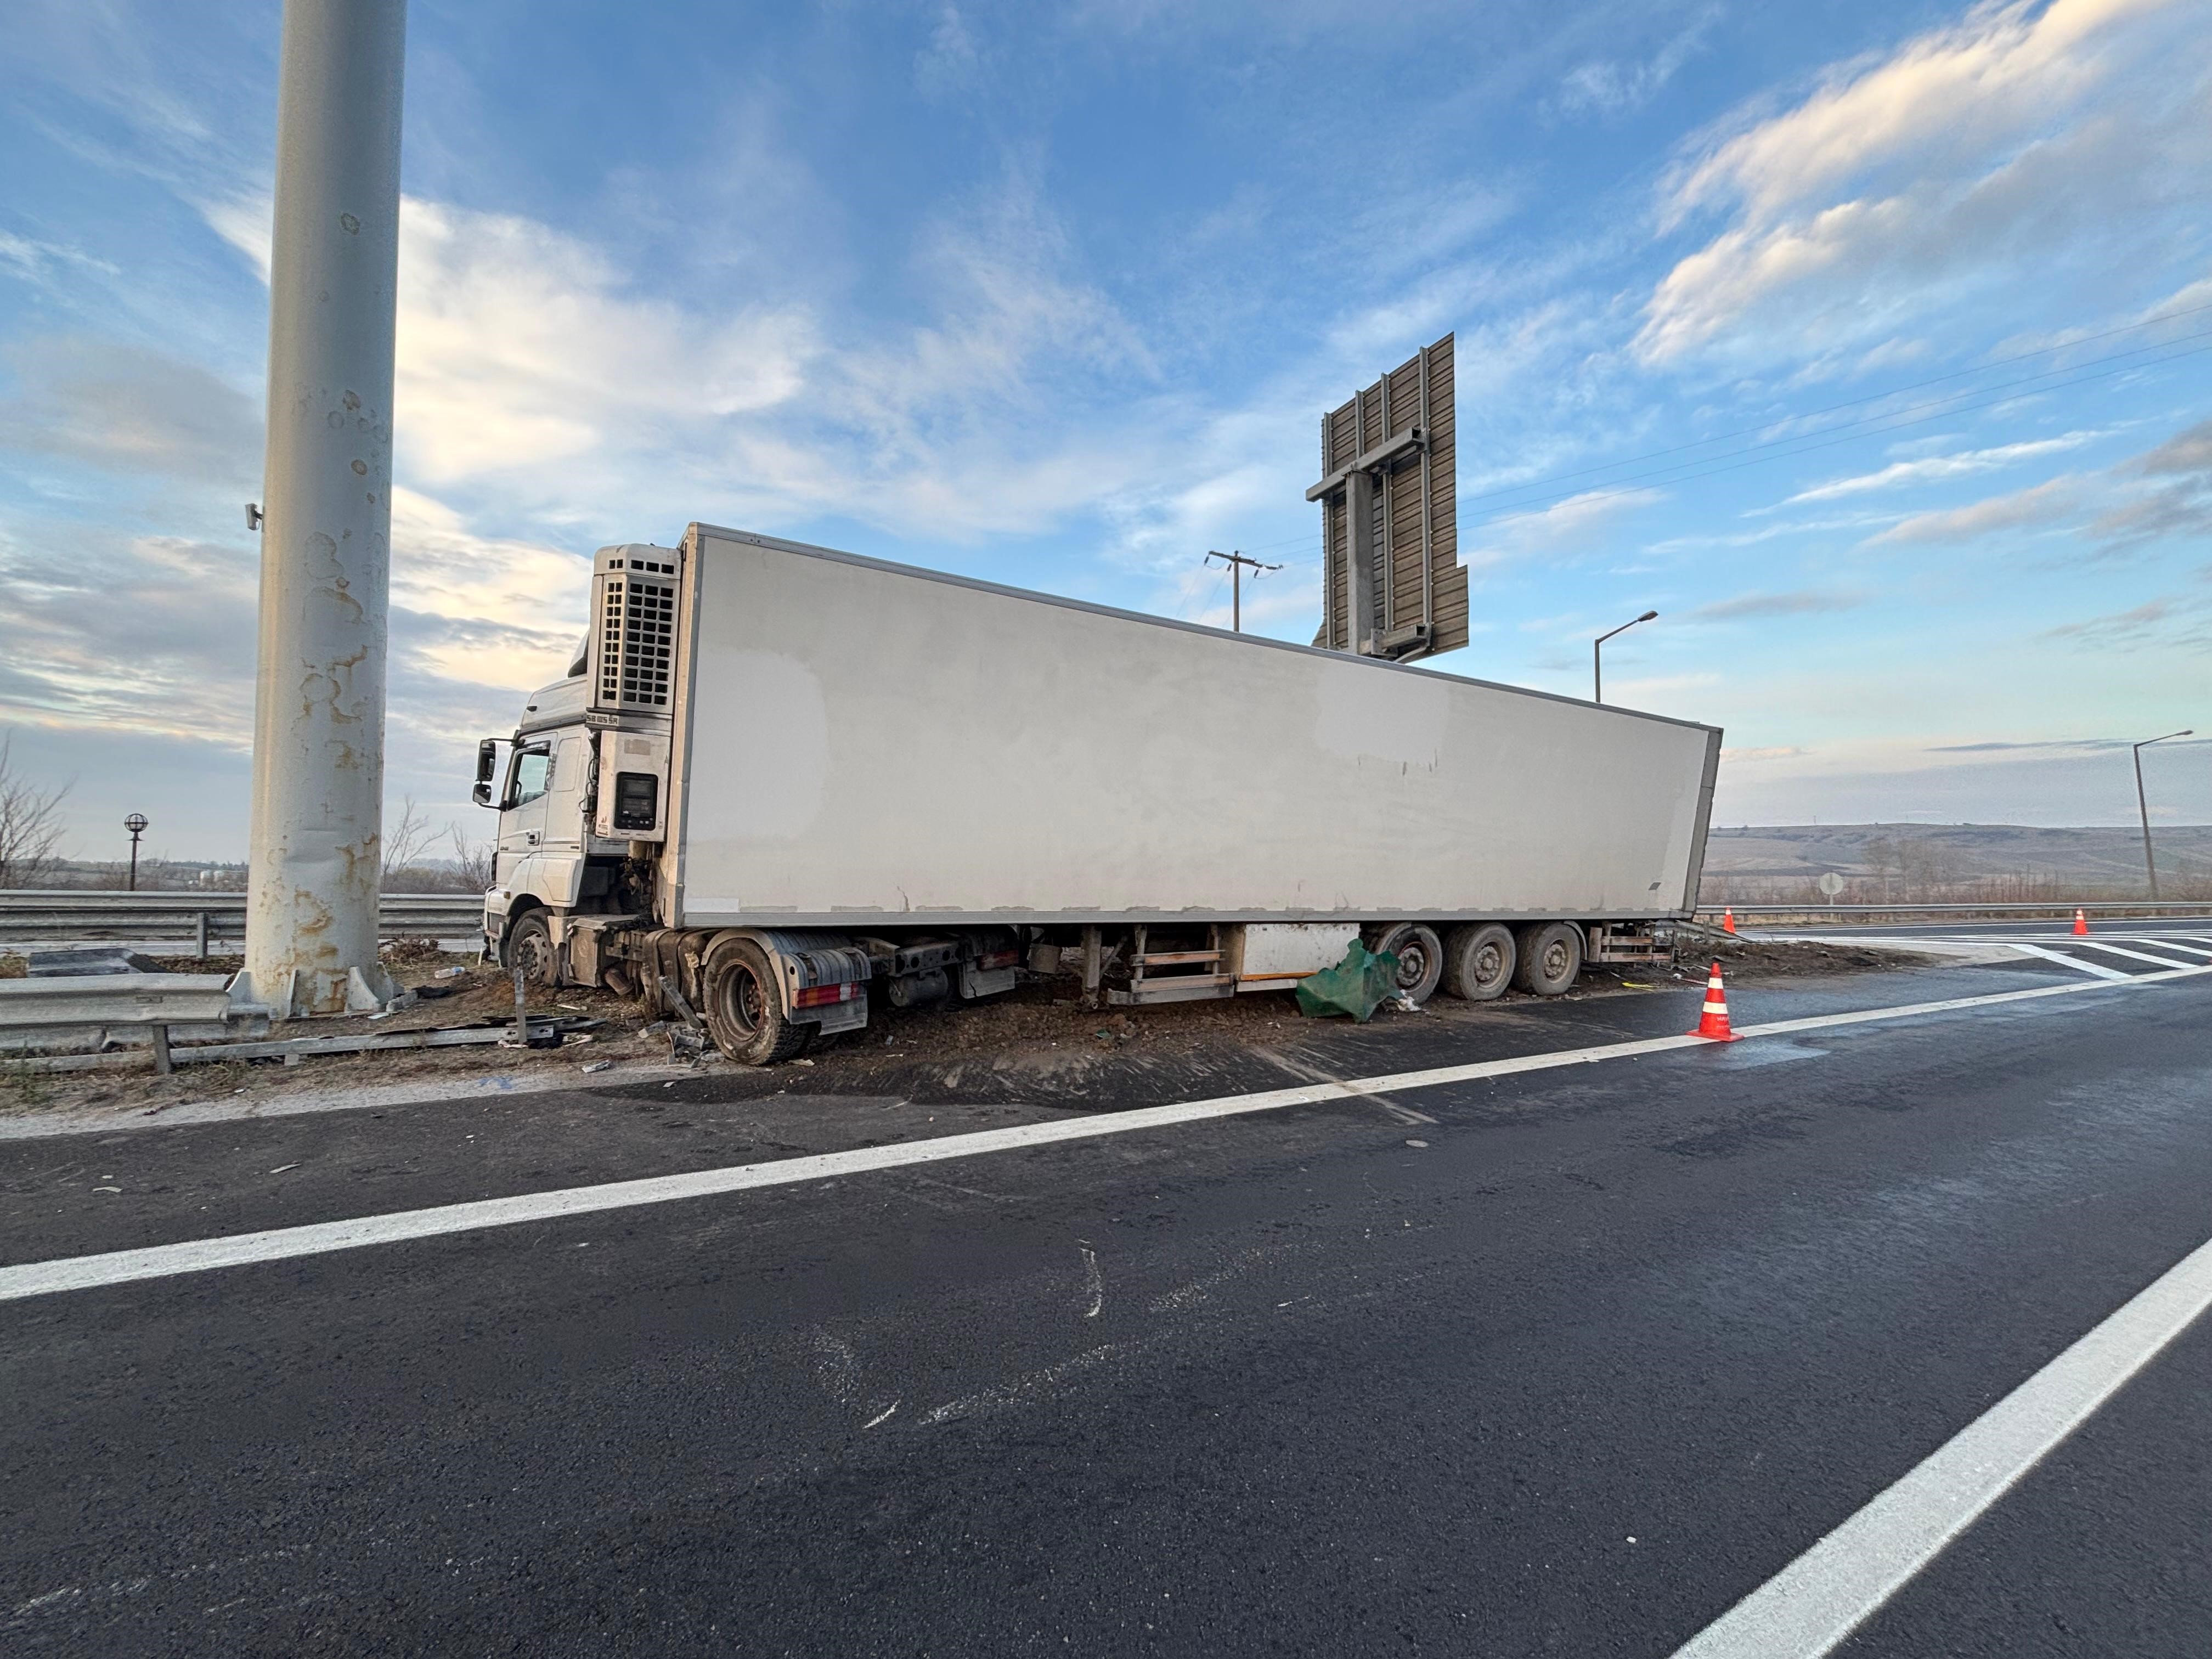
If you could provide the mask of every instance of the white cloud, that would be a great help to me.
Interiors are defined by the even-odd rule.
[[[2050,526],[2069,518],[2080,501],[2080,481],[2070,475],[1959,507],[1921,514],[1905,519],[1871,538],[1877,543],[1968,542],[1999,531]]]
[[[1668,499],[1664,492],[1646,488],[1588,490],[1537,511],[1509,514],[1483,525],[1461,527],[1461,562],[1471,569],[1529,556],[1571,557],[1616,543],[1620,523],[1639,509]]]
[[[1931,483],[1997,470],[2030,459],[2073,450],[2104,434],[2094,431],[2077,431],[2060,436],[1898,462],[1873,472],[1838,479],[1796,493],[1780,504],[1784,507],[1876,491],[1904,485]]]
[[[1849,66],[1793,108],[1753,124],[1696,153],[1668,184],[1662,220],[1668,228],[1702,212],[1725,211],[1729,222],[1705,246],[1681,259],[1652,292],[1634,348],[1647,362],[1669,362],[1717,344],[1749,350],[1764,333],[1793,354],[1894,331],[1898,322],[2011,276],[2031,259],[2040,276],[2077,258],[2134,283],[2139,241],[2162,260],[2203,245],[2192,204],[2212,151],[2205,80],[2212,36],[2187,0],[2017,0],[1974,7],[1959,24],[1917,37],[1881,61]]]
[[[0,447],[58,458],[117,473],[155,474],[230,489],[242,501],[258,475],[263,428],[257,399],[198,366],[147,348],[107,340],[72,337],[27,341],[8,355],[17,380],[14,392],[0,404]]]
[[[1703,46],[1705,36],[1722,15],[1722,8],[1715,4],[1704,9],[1683,29],[1648,58],[1641,60],[1598,59],[1580,64],[1563,78],[1553,105],[1565,114],[1588,113],[1609,118],[1632,112],[1652,99]]]

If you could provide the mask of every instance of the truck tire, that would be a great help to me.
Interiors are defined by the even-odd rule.
[[[1445,959],[1443,944],[1434,928],[1422,923],[1399,923],[1385,928],[1372,948],[1376,954],[1393,953],[1398,957],[1398,969],[1394,987],[1395,993],[1419,1006],[1435,994],[1443,973]]]
[[[1444,952],[1444,988],[1456,997],[1473,1001],[1492,1000],[1500,996],[1512,981],[1518,955],[1513,933],[1500,923],[1467,924],[1455,928],[1446,936]]]
[[[1518,930],[1518,961],[1514,982],[1525,992],[1545,996],[1562,994],[1572,986],[1583,966],[1583,952],[1581,932],[1571,924],[1557,921],[1533,924]]]
[[[712,948],[702,965],[704,1018],[720,1051],[731,1059],[753,1066],[771,1065],[798,1056],[814,1034],[811,1026],[789,1019],[783,1009],[774,969],[764,949],[750,939],[724,939]]]
[[[520,965],[528,984],[551,988],[558,984],[558,954],[552,940],[549,922],[543,910],[532,908],[516,920],[507,932],[501,963],[510,974]]]

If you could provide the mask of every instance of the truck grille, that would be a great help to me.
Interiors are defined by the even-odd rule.
[[[599,704],[665,709],[669,705],[676,603],[674,585],[642,579],[634,574],[609,577],[605,585],[599,658]]]

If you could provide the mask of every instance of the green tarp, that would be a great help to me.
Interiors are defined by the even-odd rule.
[[[1294,993],[1302,1014],[1311,1017],[1347,1015],[1361,1024],[1369,1020],[1378,1006],[1395,994],[1398,963],[1395,953],[1371,953],[1357,938],[1352,941],[1343,959],[1336,965],[1301,980]]]

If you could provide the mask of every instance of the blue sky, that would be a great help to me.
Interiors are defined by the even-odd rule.
[[[395,502],[390,787],[469,828],[469,750],[560,668],[581,628],[588,554],[604,542],[672,539],[696,518],[1225,625],[1228,594],[1202,553],[1235,545],[1287,567],[1246,593],[1249,625],[1303,641],[1317,618],[1316,417],[1428,339],[1458,332],[1461,532],[1478,631],[1449,671],[1586,695],[1589,636],[1650,606],[1663,615],[1607,647],[1610,697],[1728,727],[1720,819],[2125,823],[2135,810],[2125,740],[2212,723],[2212,24],[2203,0],[2056,0],[2048,5],[1116,3],[595,6],[416,0],[410,15]],[[235,856],[244,846],[255,552],[239,504],[258,497],[278,5],[16,0],[0,64],[0,714],[20,768],[72,787],[80,853],[103,853],[134,806],[175,856]],[[2146,757],[2160,818],[2212,821],[2212,741]]]

